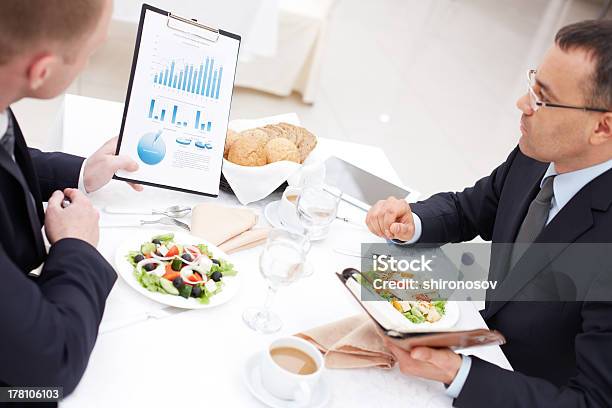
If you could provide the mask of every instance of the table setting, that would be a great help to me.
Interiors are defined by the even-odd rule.
[[[360,247],[361,242],[384,242],[365,228],[365,211],[343,200],[341,191],[312,182],[319,178],[317,164],[334,154],[398,185],[403,185],[381,149],[318,136],[312,163],[304,163],[306,177],[298,171],[280,179],[265,197],[253,200],[253,188],[246,195],[236,194],[237,184],[228,178],[233,191],[221,191],[217,198],[149,187],[139,193],[117,180],[89,196],[100,212],[100,251],[120,275],[108,299],[97,342],[80,386],[59,405],[63,407],[152,406],[260,406],[287,407],[362,406],[365,402],[447,408],[452,403],[441,384],[401,375],[358,303],[348,295],[335,274],[347,268],[361,268]],[[95,106],[95,115],[116,116],[120,111],[114,102],[67,96],[65,103],[63,150],[87,156],[108,135],[108,129],[89,127],[90,107]],[[462,327],[487,328],[475,307],[469,302],[459,302],[458,323]],[[464,350],[507,369],[512,368],[498,346],[478,346]]]

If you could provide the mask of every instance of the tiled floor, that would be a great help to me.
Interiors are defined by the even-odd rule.
[[[518,138],[518,113],[513,103],[524,91],[524,71],[535,66],[559,27],[566,23],[596,17],[603,1],[573,0],[380,0],[374,1],[338,0],[332,11],[318,98],[314,105],[304,105],[298,96],[280,98],[245,89],[236,90],[232,110],[232,118],[249,118],[296,111],[304,124],[319,135],[383,147],[405,183],[428,195],[436,191],[461,189],[487,173],[506,157]],[[133,32],[125,26],[114,23],[111,42],[98,54],[71,92],[108,99],[123,100],[131,61]],[[54,102],[44,105],[27,101],[18,106],[18,114],[52,119]],[[43,137],[51,126],[43,119],[26,126],[32,144],[46,146]]]

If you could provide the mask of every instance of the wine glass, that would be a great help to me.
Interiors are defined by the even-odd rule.
[[[304,228],[304,233],[309,240],[321,238],[327,233],[327,228],[336,218],[341,197],[341,193],[330,187],[306,187],[299,194],[296,208],[297,214],[301,224]]]
[[[309,275],[311,271],[306,262],[307,238],[303,235],[279,229],[275,229],[270,232],[266,243],[259,260],[260,271],[268,284],[268,293],[263,307],[253,307],[246,310],[243,314],[243,321],[251,328],[262,333],[274,333],[282,328],[282,320],[270,310],[275,293],[280,287],[289,285],[302,277]]]

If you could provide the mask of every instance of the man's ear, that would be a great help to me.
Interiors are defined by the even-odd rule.
[[[35,91],[42,87],[44,84],[50,77],[53,71],[56,67],[59,61],[58,57],[51,54],[44,54],[36,57],[29,66],[27,77],[30,90]]]
[[[591,142],[595,145],[600,145],[612,141],[612,112],[603,113],[597,124],[594,132],[591,138]]]

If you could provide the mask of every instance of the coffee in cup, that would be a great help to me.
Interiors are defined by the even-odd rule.
[[[298,406],[305,406],[309,404],[317,388],[324,364],[321,352],[309,342],[298,337],[291,336],[274,340],[262,354],[261,367],[261,378],[263,387],[276,398],[293,402]]]
[[[299,349],[292,347],[277,347],[270,350],[270,354],[275,363],[286,370],[295,374],[304,375],[312,374],[317,371],[318,367],[314,359],[304,352]]]

